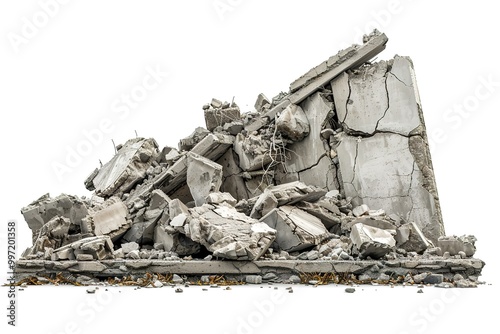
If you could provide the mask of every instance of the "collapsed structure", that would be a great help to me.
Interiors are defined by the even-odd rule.
[[[84,183],[95,194],[89,199],[63,194],[52,199],[48,193],[21,210],[33,234],[33,246],[26,250],[17,266],[18,274],[48,274],[65,271],[98,277],[117,276],[141,272],[189,274],[249,274],[299,272],[331,272],[355,274],[358,280],[377,279],[381,275],[400,276],[409,281],[416,274],[447,280],[469,278],[475,281],[485,263],[473,258],[476,239],[472,236],[446,236],[443,224],[421,105],[412,62],[408,57],[395,56],[392,60],[370,63],[371,59],[384,49],[388,38],[383,34],[376,31],[364,38],[362,45],[354,45],[329,58],[292,83],[288,92],[269,99],[263,93],[258,96],[254,111],[241,114],[237,103],[214,100],[203,106],[206,128],[198,128],[188,137],[180,140],[178,148],[162,147],[152,138],[134,138],[119,146],[115,155],[109,162],[92,172]]]

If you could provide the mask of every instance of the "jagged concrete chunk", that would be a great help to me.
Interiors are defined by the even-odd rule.
[[[271,191],[269,189],[265,189],[263,193],[259,196],[249,216],[256,219],[259,219],[269,213],[270,211],[278,206],[278,201]]]
[[[86,254],[91,255],[94,260],[102,260],[114,258],[113,253],[113,244],[109,236],[96,236],[82,239],[54,250],[52,254],[52,261],[65,260],[72,260],[76,259],[76,256],[80,254]]]
[[[309,133],[310,129],[308,118],[300,106],[293,104],[291,104],[277,116],[276,121],[276,129],[280,132],[286,137],[294,141],[300,141],[306,137]]]
[[[270,142],[263,140],[262,136],[257,134],[252,134],[245,136],[241,133],[236,136],[233,148],[239,158],[239,166],[245,171],[254,171],[258,169],[265,169],[266,166],[274,160],[274,153],[272,152]]]
[[[205,120],[206,126],[209,131],[212,131],[219,126],[223,126],[228,123],[235,121],[240,121],[241,117],[239,107],[230,107],[228,108],[220,108],[208,109],[204,110]]]
[[[409,58],[396,56],[393,60],[379,62],[339,76],[331,83],[339,120],[345,132],[339,139],[337,150],[345,195],[354,198],[353,205],[366,204],[371,207],[383,208],[389,214],[396,214],[407,221],[414,221],[428,239],[434,242],[444,233],[440,207],[434,178],[421,107],[412,64]]]
[[[127,192],[146,177],[146,171],[151,164],[156,158],[158,154],[158,147],[154,139],[134,138],[126,142],[118,151],[112,159],[101,168],[96,176],[91,181],[96,194],[102,197],[109,197],[115,194]],[[87,179],[86,184],[91,182]]]
[[[448,252],[452,256],[457,255],[461,252],[464,252],[467,257],[472,257],[476,250],[475,243],[477,239],[473,235],[465,236],[465,235],[460,237],[452,236],[448,236],[440,237],[437,242],[437,246],[441,248],[442,252]]]
[[[419,253],[423,253],[431,244],[423,234],[415,223],[411,222],[403,225],[398,228],[396,238],[397,247],[403,249],[407,251],[413,251]]]
[[[270,186],[267,188],[270,193],[272,193],[278,202],[278,206],[287,205],[292,205],[298,202],[302,201],[313,202],[319,199],[327,192],[314,186],[309,186],[299,181],[292,182],[283,184],[275,186]],[[252,198],[248,200],[249,204],[253,206],[259,200],[260,196],[268,196],[263,194]]]
[[[98,236],[103,235],[110,236],[112,240],[116,240],[126,232],[130,226],[127,221],[128,211],[124,203],[119,199],[115,197],[112,197],[105,203],[103,208],[91,213],[85,220],[89,222],[93,228],[93,233]]]
[[[70,220],[71,224],[79,226],[81,225],[81,221],[88,213],[88,204],[79,197],[62,194],[52,199],[49,194],[46,194],[41,197],[27,206],[22,208],[21,212],[30,229],[32,230],[34,241],[38,234],[39,229],[53,218],[57,216],[68,218]]]
[[[234,208],[222,205],[214,207],[206,204],[190,210],[191,215],[184,225],[184,232],[190,239],[203,245],[217,257],[235,260],[257,260],[265,252],[275,239],[276,231],[267,225],[236,211]]]
[[[341,224],[340,218],[341,214],[338,208],[334,204],[330,203],[326,204],[326,201],[321,201],[316,203],[304,202],[299,202],[296,206],[301,209],[314,216],[320,219],[324,226],[329,230]]]
[[[380,258],[389,253],[396,243],[394,238],[388,231],[378,228],[366,225],[361,223],[356,223],[351,230],[350,237],[353,243],[357,248],[362,257]]]
[[[187,184],[197,207],[205,203],[205,198],[212,192],[218,192],[222,183],[222,166],[201,156],[191,153],[188,154],[187,180]]]
[[[260,221],[264,222],[277,231],[276,239],[275,243],[278,249],[290,252],[303,250],[319,244],[330,236],[325,227],[318,218],[300,209],[290,206],[283,206],[269,212],[266,216],[262,217]]]
[[[188,151],[192,149],[194,147],[210,133],[211,132],[206,129],[201,127],[197,127],[192,134],[185,138],[181,139],[178,145],[179,150],[182,151]]]
[[[261,112],[263,111],[266,106],[269,107],[271,103],[267,97],[262,93],[261,92],[258,96],[254,105],[256,111]]]

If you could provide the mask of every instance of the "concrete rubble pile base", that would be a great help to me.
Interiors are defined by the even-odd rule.
[[[18,278],[68,275],[81,281],[145,275],[184,275],[193,277],[211,275],[230,275],[243,282],[258,283],[274,278],[282,282],[299,275],[337,275],[355,282],[372,282],[449,284],[459,287],[475,287],[485,263],[474,257],[477,239],[472,235],[447,235],[445,229],[413,62],[409,57],[397,55],[388,60],[372,60],[387,47],[388,37],[376,30],[363,37],[363,43],[341,50],[291,83],[288,92],[282,92],[271,99],[259,93],[253,110],[243,112],[236,103],[213,99],[202,107],[206,128],[200,127],[179,142],[177,147],[159,146],[155,139],[136,137],[116,146],[115,156],[93,171],[82,184],[93,194],[88,198],[62,194],[52,199],[47,193],[20,210],[32,232],[33,245],[24,251],[14,271]]]

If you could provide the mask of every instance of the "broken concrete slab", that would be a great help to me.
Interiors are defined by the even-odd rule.
[[[135,138],[129,140],[121,147],[110,161],[100,168],[98,173],[91,180],[87,179],[86,184],[93,184],[88,190],[94,190],[97,195],[103,197],[109,197],[115,194],[121,195],[123,193],[127,192],[146,177],[146,171],[151,164],[156,158],[158,154],[158,146],[154,139]]]
[[[116,241],[126,233],[130,226],[130,225],[127,219],[128,215],[128,210],[124,203],[118,197],[111,197],[103,204],[95,207],[83,221],[87,226],[85,229],[90,231],[97,236],[105,235],[110,236],[112,240]]]
[[[217,108],[205,109],[204,111],[206,127],[209,131],[213,131],[216,128],[220,126],[222,127],[226,124],[232,122],[241,120],[240,110],[239,107],[230,107],[228,108]]]
[[[236,211],[234,208],[226,206],[212,206],[205,205],[190,210],[191,218],[186,223],[184,227],[185,234],[191,239],[203,245],[217,257],[235,260],[256,260],[262,256],[275,239],[276,231],[265,224]]]
[[[397,230],[396,243],[398,248],[401,248],[407,251],[413,251],[422,254],[426,249],[432,245],[423,234],[416,224],[413,222],[401,225]]]
[[[437,242],[437,246],[441,249],[443,253],[448,252],[452,256],[458,255],[460,252],[464,252],[467,257],[472,257],[476,250],[475,243],[477,239],[471,235],[465,235],[460,237],[454,236],[444,236],[439,238]]]
[[[197,127],[189,136],[180,140],[178,145],[179,151],[189,151],[194,147],[202,140],[211,133],[210,131],[206,129],[201,127]]]
[[[192,153],[188,153],[187,182],[190,192],[195,202],[195,206],[200,206],[205,203],[205,198],[212,192],[218,192],[222,183],[222,166],[203,157]]]
[[[361,223],[357,223],[351,228],[350,238],[363,258],[370,257],[374,259],[380,258],[389,253],[396,243],[392,235],[387,231],[374,227],[369,226]]]
[[[283,250],[288,252],[299,251],[306,249],[319,244],[330,236],[330,234],[318,218],[304,211],[292,206],[283,206],[274,209],[259,220],[264,222],[272,228],[277,230],[275,245],[278,250]]]
[[[314,186],[309,186],[299,181],[294,182],[286,183],[274,186],[270,186],[266,189],[275,197],[278,202],[278,206],[287,205],[292,205],[296,203],[301,201],[314,202],[320,198],[325,195],[326,191]],[[259,199],[260,196],[268,196],[263,194],[259,196],[251,198],[248,201],[251,206],[255,205]]]
[[[82,218],[86,217],[88,213],[88,208],[90,204],[86,201],[76,196],[73,196],[62,194],[52,199],[48,193],[26,206],[22,208],[21,211],[25,220],[32,231],[33,241],[37,238],[39,229],[53,218],[57,216],[68,218],[73,225],[80,226]]]
[[[340,143],[337,149],[345,194],[354,198],[354,205],[366,204],[371,207],[383,208],[389,214],[396,214],[408,221],[414,221],[427,238],[435,242],[439,237],[445,235],[425,131],[425,127],[412,64],[409,58],[396,56],[395,60],[366,65],[355,71],[345,73],[332,81],[332,88],[339,121],[345,132],[339,137]]]

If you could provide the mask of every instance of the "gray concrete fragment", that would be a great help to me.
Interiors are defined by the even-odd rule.
[[[470,236],[465,236],[458,237],[454,236],[450,236],[440,237],[437,242],[437,246],[440,247],[443,252],[448,252],[452,256],[458,255],[460,252],[464,252],[467,257],[472,257],[476,250],[475,243],[477,239],[473,236],[469,235]]]
[[[276,237],[275,248],[289,252],[298,251],[306,249],[319,244],[330,236],[329,233],[319,219],[308,213],[292,206],[283,206],[269,212],[266,216],[262,217],[260,221],[264,222],[272,228],[278,231]]]
[[[287,205],[292,205],[298,202],[302,201],[313,202],[321,198],[327,192],[314,186],[309,186],[299,181],[289,182],[291,183],[282,184],[274,186],[270,186],[267,188],[272,195],[278,200],[278,206]],[[258,197],[254,197],[248,200],[248,202],[251,206],[255,205],[260,197],[259,195]]]
[[[228,123],[235,121],[240,121],[241,119],[240,111],[239,107],[229,107],[231,108],[220,109],[220,108],[204,110],[204,113],[206,126],[209,131],[213,131],[217,126],[223,126]]]
[[[62,194],[52,199],[49,194],[45,194],[35,201],[24,207],[21,210],[25,220],[32,231],[33,241],[34,242],[38,236],[39,229],[53,218],[57,216],[68,218],[72,225],[80,226],[82,218],[88,215],[88,204],[78,197]]]
[[[256,111],[261,112],[263,111],[266,106],[269,107],[271,103],[267,97],[262,93],[261,92],[258,96],[254,105]]]
[[[337,77],[331,84],[339,120],[346,134],[339,137],[340,142],[337,151],[346,196],[353,197],[355,205],[366,204],[371,207],[383,208],[389,215],[396,214],[408,221],[414,221],[428,239],[434,242],[444,233],[440,208],[425,131],[425,127],[412,64],[410,58],[397,56],[392,60],[365,66]]]
[[[276,230],[272,229],[267,225],[236,211],[234,208],[226,206],[215,206],[215,209],[211,210],[211,206],[203,205],[204,206],[190,210],[191,217],[184,227],[185,234],[194,241],[203,245],[217,257],[236,260],[256,260],[263,254],[275,239]]]
[[[253,171],[259,169],[265,169],[265,167],[275,159],[274,155],[275,153],[271,151],[271,145],[261,138],[263,137],[255,133],[245,136],[241,133],[236,136],[233,148],[239,159],[239,166],[245,171]]]
[[[401,226],[397,229],[396,242],[398,248],[401,248],[407,251],[413,251],[422,254],[431,244],[423,234],[416,224],[412,222]]]
[[[212,192],[205,199],[206,203],[209,204],[220,204],[225,203],[231,206],[235,206],[237,203],[236,199],[232,196],[231,195],[230,193]]]
[[[310,127],[308,119],[306,115],[300,106],[293,104],[289,104],[276,118],[276,126],[277,130],[287,138],[291,139],[293,141],[300,141],[308,135],[310,131]]]
[[[329,205],[325,205],[324,200],[317,203],[300,202],[295,206],[320,219],[324,226],[329,230],[334,227],[338,226],[341,223],[340,218],[340,212],[337,207],[333,204]]]
[[[370,209],[369,209],[368,205],[364,204],[361,205],[356,207],[352,210],[353,215],[357,217],[359,217],[365,214],[367,214]]]
[[[278,201],[271,191],[269,189],[265,189],[263,193],[259,196],[249,216],[256,219],[260,219],[263,215],[264,216],[272,210],[278,206]]]
[[[122,243],[121,246],[122,250],[125,255],[132,251],[137,250],[139,250],[139,244],[135,242],[130,242],[126,243]]]
[[[222,166],[201,156],[191,153],[188,154],[187,181],[188,186],[197,207],[205,203],[205,198],[212,192],[218,192],[222,183]]]
[[[378,228],[365,225],[361,223],[357,223],[352,227],[350,237],[353,243],[357,248],[362,257],[380,258],[390,252],[395,245],[395,241],[392,235],[387,231]]]
[[[245,278],[245,282],[251,284],[261,284],[263,279],[264,278],[260,275],[247,275]]]
[[[157,144],[153,139],[135,138],[127,141],[118,151],[110,161],[100,168],[99,172],[91,181],[87,179],[86,183],[92,182],[96,195],[103,197],[109,197],[115,194],[119,194],[127,192],[132,189],[135,185],[146,177],[146,171],[151,164],[156,158],[159,152]]]
[[[194,147],[210,133],[211,132],[206,129],[201,127],[197,127],[188,137],[184,138],[179,141],[178,147],[180,151],[189,151]]]
[[[88,222],[92,227],[93,233],[98,236],[103,235],[109,235],[114,242],[121,237],[128,230],[130,226],[127,220],[128,214],[127,206],[117,197],[112,197],[106,201],[103,205],[95,208],[89,214],[84,221]]]

